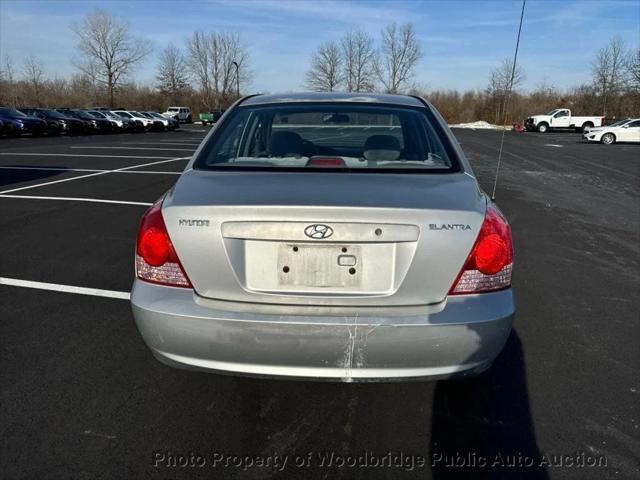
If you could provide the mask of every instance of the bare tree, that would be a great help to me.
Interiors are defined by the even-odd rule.
[[[114,92],[119,84],[133,68],[151,52],[151,45],[147,40],[134,38],[130,35],[128,23],[120,20],[101,10],[95,10],[87,15],[80,24],[75,24],[71,27],[78,37],[78,47],[83,58],[81,62],[75,64],[81,71],[90,76],[107,88],[110,106],[114,107]]]
[[[227,104],[236,97],[236,89],[240,89],[250,81],[251,74],[248,68],[248,53],[238,32],[226,32],[214,33],[194,32],[187,45],[187,64],[193,77],[200,87],[203,104],[208,108],[220,108],[223,104]]]
[[[196,31],[188,41],[187,47],[188,65],[192,75],[199,87],[202,98],[202,102],[206,107],[211,107],[212,99],[212,86],[209,78],[210,74],[210,68],[209,64],[213,62],[210,58],[208,46],[209,36],[202,32]]]
[[[640,91],[640,47],[639,47],[629,52],[625,65],[626,69],[627,85],[631,90]]]
[[[624,41],[619,37],[614,37],[609,44],[599,50],[591,64],[593,79],[594,84],[601,94],[602,102],[603,114],[606,115],[609,102],[618,96],[623,86],[626,57],[626,47]]]
[[[415,73],[415,66],[423,54],[415,32],[413,25],[409,23],[398,26],[395,22],[390,24],[382,31],[381,50],[376,66],[376,73],[386,92],[391,93],[399,93],[411,87],[411,80]]]
[[[344,66],[344,76],[347,91],[355,92],[368,91],[374,90],[375,77],[375,70],[374,70],[376,55],[373,42],[373,38],[367,33],[363,31],[353,31],[346,34],[343,38],[340,43]]]
[[[313,55],[311,61],[311,69],[306,73],[305,82],[306,88],[316,91],[335,91],[343,81],[343,71],[342,66],[343,64],[340,47],[334,42],[328,42],[321,45]]]
[[[43,90],[45,81],[45,72],[43,63],[32,55],[29,55],[25,60],[23,67],[23,71],[25,80],[29,86],[32,94],[31,97],[31,102],[36,106],[41,106]]]
[[[15,70],[13,62],[9,55],[5,55],[0,69],[0,102],[14,107],[19,103],[18,98],[17,87],[15,79]]]
[[[490,74],[489,84],[487,88],[487,95],[490,103],[493,107],[495,123],[505,123],[509,120],[506,117],[509,98],[510,94],[524,81],[525,77],[524,70],[517,64],[514,70],[513,60],[507,58],[502,61],[499,67],[495,68]]]
[[[170,103],[176,102],[178,98],[183,92],[189,88],[187,69],[187,62],[181,50],[173,44],[169,43],[160,56],[156,77],[158,83],[157,88],[160,92],[170,97]]]

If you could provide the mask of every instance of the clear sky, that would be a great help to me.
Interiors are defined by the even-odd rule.
[[[482,1],[478,0],[422,1],[258,0],[174,0],[170,1],[134,0],[77,1],[59,0],[0,0],[0,56],[9,55],[18,67],[27,55],[32,54],[43,61],[49,75],[65,77],[72,71],[71,61],[75,54],[75,38],[69,27],[95,7],[129,20],[132,32],[153,42],[154,52],[136,71],[135,80],[152,82],[158,54],[169,41],[181,46],[194,30],[215,31],[239,31],[250,53],[250,64],[253,75],[250,91],[271,92],[301,90],[311,54],[320,42],[338,38],[350,29],[362,29],[377,37],[387,22],[413,22],[425,54],[417,67],[416,84],[432,89],[471,89],[485,87],[490,72],[502,59],[513,55],[521,0]],[[526,73],[525,88],[533,88],[544,80],[563,89],[589,80],[591,60],[595,52],[615,35],[621,36],[631,48],[640,44],[640,0],[528,0],[521,43],[520,62]]]

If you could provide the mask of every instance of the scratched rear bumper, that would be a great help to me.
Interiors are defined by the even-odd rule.
[[[351,380],[375,380],[430,377],[439,378],[473,374],[488,368],[501,350],[510,332],[515,307],[511,290],[479,295],[454,296],[437,305],[394,309],[351,308],[343,311],[318,307],[281,307],[264,314],[265,307],[233,304],[232,308],[219,308],[229,304],[202,299],[187,289],[158,286],[136,280],[132,293],[132,306],[136,323],[146,343],[158,359],[172,366],[191,369],[264,376]]]

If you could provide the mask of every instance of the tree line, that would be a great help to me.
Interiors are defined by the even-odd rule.
[[[507,124],[560,106],[570,108],[577,114],[603,115],[612,118],[640,116],[640,47],[630,48],[617,36],[597,51],[591,63],[591,77],[575,87],[562,90],[545,81],[528,91],[521,90],[527,74],[520,64],[513,68],[512,59],[504,59],[490,72],[485,88],[467,91],[429,89],[419,85],[416,68],[424,53],[412,23],[390,23],[376,36],[361,30],[351,30],[337,40],[321,43],[312,54],[304,80],[304,88],[316,91],[382,92],[419,94],[429,99],[450,123],[484,120],[493,123]],[[134,36],[128,23],[101,10],[95,10],[70,28],[77,39],[77,54],[72,62],[77,71],[67,78],[49,77],[40,59],[30,55],[19,65],[6,55],[0,67],[0,104],[14,106],[72,106],[85,107],[105,105],[144,110],[162,110],[170,104],[190,106],[194,112],[228,107],[241,93],[248,91],[252,77],[249,52],[239,32],[194,32],[182,47],[169,43],[158,55],[154,82],[137,83],[132,79],[136,69],[154,51],[149,41]]]
[[[248,52],[238,32],[194,32],[182,50],[170,42],[159,54],[154,83],[136,83],[132,77],[135,70],[154,50],[148,40],[133,36],[128,23],[101,10],[91,11],[81,22],[70,26],[77,39],[77,55],[72,62],[77,71],[68,78],[51,78],[47,76],[42,61],[32,56],[27,57],[22,64],[17,66],[8,55],[4,57],[0,69],[0,104],[15,106],[73,106],[84,107],[102,105],[113,107],[124,104],[127,108],[160,110],[170,105],[191,105],[204,110],[224,108],[238,98],[240,92],[246,89],[251,77],[248,67]]]
[[[397,25],[391,22],[381,33],[378,47],[373,36],[363,31],[349,31],[340,40],[322,43],[312,55],[310,68],[305,76],[305,87],[318,91],[337,91],[407,93],[423,96],[431,101],[450,123],[467,122],[482,120],[498,124],[509,124],[530,115],[543,113],[557,107],[570,107],[576,114],[601,115],[611,118],[640,117],[640,48],[629,49],[620,37],[615,37],[597,51],[590,65],[591,77],[581,84],[564,90],[556,87],[545,80],[528,92],[520,90],[526,78],[525,69],[519,64],[514,67],[512,59],[505,58],[491,71],[485,88],[462,92],[455,90],[433,90],[416,85],[416,66],[423,53],[412,24]]]
[[[376,47],[374,37],[365,31],[351,31],[345,34],[341,40],[322,43],[313,54],[311,60],[311,66],[305,77],[305,88],[316,91],[327,91],[344,90],[352,92],[363,92],[382,91],[393,94],[405,92],[412,84],[415,73],[415,68],[423,53],[412,24],[397,25],[391,22],[380,34],[380,46]]]

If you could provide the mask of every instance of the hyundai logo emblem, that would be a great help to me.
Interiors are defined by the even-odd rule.
[[[329,238],[333,233],[333,229],[327,225],[321,224],[313,224],[306,227],[304,231],[305,235],[311,238],[316,239],[322,239]]]

